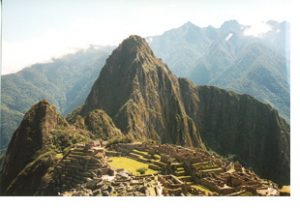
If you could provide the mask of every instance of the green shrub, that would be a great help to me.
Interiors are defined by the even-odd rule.
[[[141,175],[145,174],[145,173],[147,170],[147,168],[143,168],[145,167],[141,168],[138,168],[136,171],[140,173]]]

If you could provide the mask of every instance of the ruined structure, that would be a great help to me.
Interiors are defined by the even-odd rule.
[[[279,195],[278,186],[271,181],[262,179],[252,171],[241,166],[240,164],[231,162],[222,158],[216,154],[204,150],[187,148],[179,146],[166,144],[162,145],[139,143],[133,144],[118,144],[112,147],[113,151],[111,149],[109,152],[115,155],[128,157],[148,164],[151,169],[159,170],[158,180],[162,185],[162,194],[178,196],[183,195]]]

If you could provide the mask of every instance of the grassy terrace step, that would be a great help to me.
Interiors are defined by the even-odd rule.
[[[205,165],[200,165],[194,166],[193,164],[193,166],[196,170],[200,170],[211,169],[219,168],[219,166],[214,164],[207,164]]]
[[[79,155],[94,155],[93,152],[82,152],[76,151],[72,151],[68,154]]]
[[[64,164],[62,168],[59,169],[66,169],[64,168],[68,169],[79,170],[84,170],[85,168],[88,169],[93,169],[98,168],[102,166],[101,163],[91,163],[87,161],[86,164],[74,163],[72,163]]]
[[[186,175],[186,172],[184,171],[176,171],[173,173],[177,176],[182,176]]]
[[[161,158],[161,156],[157,154],[154,154],[153,156],[156,160],[160,160]]]
[[[192,181],[192,177],[190,176],[178,176],[177,178],[185,182],[191,182]]]
[[[175,167],[176,168],[181,168],[182,167],[183,169],[183,163],[175,162],[170,164],[172,165],[171,166]]]
[[[204,162],[193,163],[192,165],[195,166],[202,165],[206,165],[211,161],[202,161]]]
[[[144,163],[148,163],[151,162],[151,159],[146,158],[142,156],[131,152],[130,154],[129,152],[129,157],[133,157],[132,158]]]
[[[213,168],[201,170],[198,170],[203,173],[212,172],[218,171],[222,171],[224,170],[220,167],[216,167],[218,168]]]
[[[89,150],[81,147],[76,147],[78,148],[73,148],[69,150],[72,151],[85,152]]]
[[[130,155],[128,156],[132,156],[136,158],[139,158],[144,157],[140,155],[132,152],[128,154]]]
[[[176,171],[184,171],[184,168],[183,167],[180,167],[176,168]]]
[[[70,154],[69,156],[68,154],[68,158],[72,160],[74,160],[75,158],[75,160],[79,159],[84,160],[89,160],[93,157],[92,156],[80,155],[74,155]]]
[[[144,156],[150,155],[148,153],[148,152],[141,151],[136,149],[135,148],[132,152],[139,155]]]
[[[166,167],[168,165],[166,163],[159,161],[152,161],[152,163],[162,168]]]

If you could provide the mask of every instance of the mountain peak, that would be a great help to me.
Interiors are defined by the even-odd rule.
[[[132,55],[140,53],[151,53],[149,54],[153,55],[153,53],[145,39],[137,35],[131,35],[126,39],[122,41],[122,42],[117,49],[117,51],[122,51],[122,52],[127,54],[128,55]]]
[[[189,21],[187,22],[186,23],[182,25],[182,27],[186,27],[197,26],[190,21]]]
[[[196,25],[194,24],[190,21],[187,22],[180,27],[181,28],[184,30],[194,30],[201,29]]]
[[[13,135],[13,136],[7,150],[6,154],[6,158],[4,162],[2,179],[4,178],[1,185],[1,192],[5,190],[9,184],[14,178],[28,163],[32,161],[35,153],[47,145],[49,145],[51,141],[48,136],[50,135],[51,131],[59,125],[67,125],[66,121],[58,114],[54,106],[49,104],[47,100],[42,100],[33,106],[25,115],[20,125]],[[14,164],[13,166],[10,164]]]
[[[180,98],[179,85],[177,78],[171,72],[165,64],[155,56],[145,40],[138,36],[130,36],[121,43],[118,48],[114,50],[112,54],[107,61],[93,87],[81,111],[81,115],[86,115],[90,112],[96,109],[104,110],[112,120],[116,127],[121,130],[124,136],[132,139],[141,141],[149,139],[163,143],[171,143],[191,146],[204,147],[200,135],[193,122],[187,117]]]
[[[225,21],[220,28],[222,30],[226,32],[226,33],[229,32],[233,32],[237,33],[241,31],[241,26],[237,20],[227,20],[229,21]]]
[[[122,41],[121,45],[128,43],[134,43],[138,45],[138,44],[142,44],[146,42],[145,39],[137,35],[130,35],[130,36]]]

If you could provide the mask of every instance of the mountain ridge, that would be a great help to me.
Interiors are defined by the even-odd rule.
[[[235,154],[237,158],[253,168],[264,177],[285,183],[289,183],[289,125],[281,118],[276,110],[270,105],[255,100],[251,95],[241,95],[211,86],[196,86],[190,81],[181,78],[177,79],[160,60],[153,57],[153,53],[147,53],[151,49],[135,51],[134,56],[123,46],[134,40],[143,47],[146,47],[146,40],[132,36],[123,41],[111,55],[95,83],[81,111],[83,115],[92,110],[99,108],[107,112],[117,126],[125,135],[133,133],[133,140],[153,139],[162,143],[171,143],[186,146],[198,146],[193,143],[193,134],[199,135],[204,146],[224,155]],[[261,163],[255,160],[255,155],[264,158]],[[274,167],[278,166],[276,174],[267,167]],[[124,54],[129,54],[125,62],[121,61]],[[162,119],[156,116],[158,111],[162,117],[172,120]],[[170,135],[175,135],[176,140],[170,139]],[[173,134],[175,125],[178,132]],[[178,134],[182,134],[183,139],[178,138]],[[236,141],[243,145],[239,148]],[[263,146],[259,147],[262,140]],[[165,135],[162,131],[168,131]],[[175,111],[177,116],[172,115]],[[247,144],[251,140],[251,145]],[[227,141],[231,145],[226,145]],[[169,139],[165,140],[166,135]]]
[[[20,71],[14,74],[2,75],[1,78],[1,123],[0,148],[6,148],[12,135],[20,123],[25,112],[29,110],[32,105],[43,99],[47,99],[57,107],[59,112],[66,114],[73,110],[83,103],[92,86],[93,82],[97,77],[101,68],[104,64],[105,60],[111,51],[112,47],[91,47],[85,50],[81,50],[73,54],[70,54],[58,59],[53,59],[52,62],[40,64],[35,64]]]
[[[102,117],[97,125],[105,125],[112,130],[110,135],[124,136],[134,141],[154,141],[160,143],[168,143],[191,147],[211,148],[224,154],[234,154],[247,165],[252,167],[261,174],[279,183],[289,183],[289,126],[278,114],[273,108],[257,101],[250,96],[240,95],[213,87],[197,86],[191,82],[184,79],[178,79],[161,60],[156,57],[144,39],[137,36],[132,36],[124,40],[108,59],[78,115],[79,124],[83,119],[83,128],[75,127],[85,132],[93,125],[85,126],[88,122],[85,117],[93,111],[102,110],[106,113],[99,113]],[[68,133],[73,127],[55,130],[59,136],[54,142],[65,143],[59,140],[67,136],[74,135]],[[246,144],[250,141],[257,146],[257,152],[253,153],[253,148]],[[240,147],[236,147],[239,151],[235,152],[229,147],[240,143],[244,144]],[[91,134],[98,130],[100,135],[104,133],[103,129],[90,128]],[[261,161],[256,160],[252,161],[253,157],[258,155],[265,158]],[[271,168],[277,168],[274,175],[268,168],[271,164]],[[264,142],[262,147],[260,142],[262,138]],[[90,134],[86,137],[94,138]],[[122,134],[118,135],[119,130]],[[243,156],[246,151],[247,155]]]
[[[290,112],[289,96],[290,98],[289,75],[289,25],[287,21],[281,22],[269,21],[265,24],[270,26],[270,31],[259,37],[249,36],[243,34],[248,30],[250,26],[240,24],[235,20],[230,20],[225,22],[218,28],[210,26],[204,27],[199,27],[194,24],[185,24],[180,27],[167,31],[161,35],[149,37],[149,44],[157,56],[163,59],[170,67],[177,76],[190,79],[197,84],[210,85],[230,90],[244,94],[248,94],[263,102],[271,104],[274,108],[278,109],[281,115],[289,122]],[[270,73],[263,77],[251,76],[258,70],[265,74]],[[250,64],[250,57],[255,62],[260,59],[260,65],[255,66]],[[270,78],[274,79],[273,87],[270,88],[269,83]],[[252,50],[255,45],[260,50]],[[237,72],[240,76],[237,79]],[[275,91],[271,88],[278,89]]]

